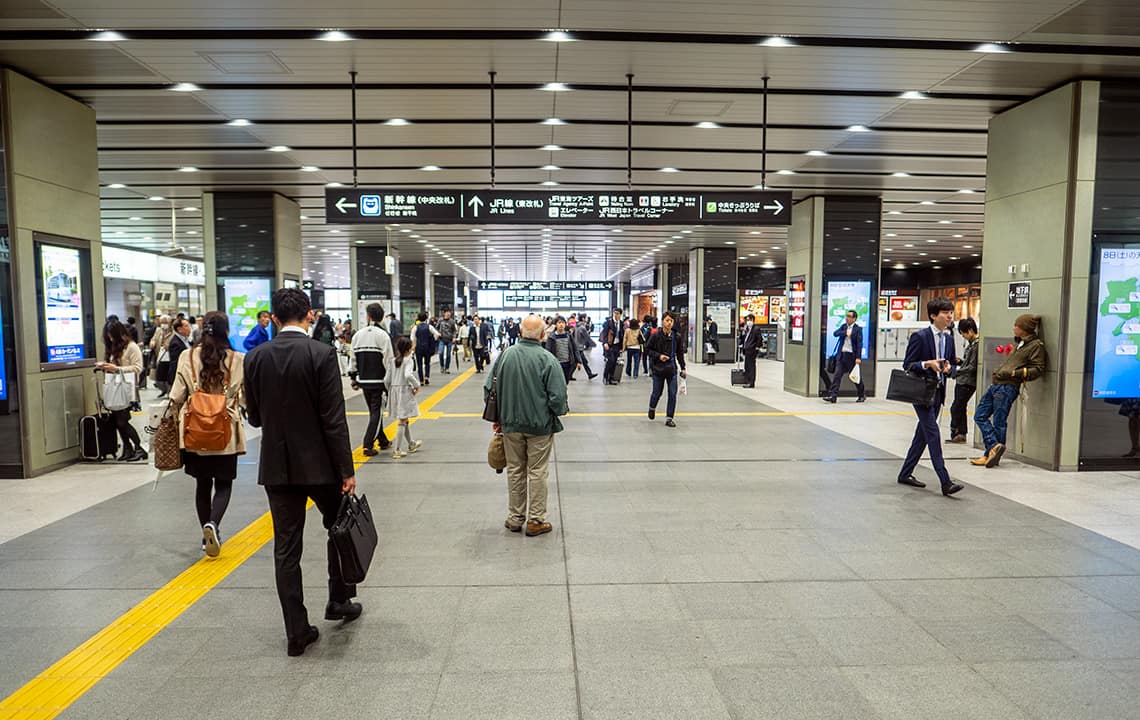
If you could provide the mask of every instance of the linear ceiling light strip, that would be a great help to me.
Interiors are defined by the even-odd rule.
[[[358,149],[357,126],[357,71],[354,70],[349,72],[351,80],[351,86],[352,144],[352,185],[354,188],[358,187]]]
[[[492,189],[495,187],[496,175],[495,159],[496,147],[495,127],[496,123],[495,92],[496,88],[495,84],[495,80],[497,73],[494,71],[488,71],[489,83],[490,117],[489,121],[490,129],[490,185]]]
[[[627,187],[632,190],[632,157],[633,139],[632,135],[633,131],[633,82],[634,74],[626,73],[627,83]]]

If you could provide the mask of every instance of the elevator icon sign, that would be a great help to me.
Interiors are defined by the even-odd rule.
[[[378,195],[364,195],[360,197],[360,214],[366,216],[378,216],[382,214],[382,208],[381,197]]]

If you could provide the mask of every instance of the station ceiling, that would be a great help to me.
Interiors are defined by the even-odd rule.
[[[404,259],[429,261],[434,272],[475,277],[625,278],[654,263],[684,259],[691,246],[736,247],[742,265],[783,265],[786,230],[779,228],[615,228],[414,226],[394,227],[325,224],[323,196],[328,183],[352,184],[350,71],[357,71],[358,182],[362,186],[482,188],[490,184],[490,71],[495,71],[496,188],[627,189],[627,74],[632,74],[632,187],[746,189],[761,185],[762,77],[769,76],[766,185],[802,198],[816,193],[881,195],[884,266],[917,267],[980,262],[984,215],[987,123],[993,115],[1072,79],[1088,77],[1140,78],[1140,12],[1125,0],[991,0],[959,3],[919,0],[836,3],[825,0],[580,0],[402,1],[352,0],[205,3],[200,0],[7,0],[0,8],[0,61],[90,103],[97,115],[104,240],[118,244],[201,254],[201,192],[271,189],[302,205],[305,275],[328,287],[347,285],[348,246],[394,242]]]

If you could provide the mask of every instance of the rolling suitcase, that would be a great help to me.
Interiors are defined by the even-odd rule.
[[[730,379],[730,384],[733,386],[742,386],[747,384],[747,381],[745,371],[739,365],[739,359],[737,366],[731,370]]]
[[[608,380],[616,384],[620,384],[624,369],[624,360],[620,357],[615,364],[612,376]]]
[[[99,376],[97,372],[96,377],[96,414],[82,417],[79,422],[79,433],[81,458],[88,461],[102,461],[108,456],[114,458],[118,451],[118,437],[116,428],[111,415],[103,405],[102,394],[102,387],[98,381]]]

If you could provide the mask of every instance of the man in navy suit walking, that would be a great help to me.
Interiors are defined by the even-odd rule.
[[[925,448],[929,450],[931,461],[940,480],[943,495],[950,496],[962,490],[965,486],[952,481],[946,469],[942,451],[938,421],[946,394],[946,380],[956,363],[956,353],[953,339],[948,330],[953,321],[954,304],[944,298],[929,301],[927,308],[930,326],[912,335],[909,341],[902,368],[909,372],[923,372],[927,377],[937,379],[938,388],[933,405],[913,405],[918,421],[914,438],[898,477],[898,483],[924,489],[926,484],[917,479],[913,474]]]
[[[836,358],[836,364],[828,396],[824,398],[827,402],[836,403],[842,379],[853,371],[856,365],[861,365],[861,360],[863,341],[862,329],[857,323],[857,313],[853,309],[846,312],[844,324],[834,331],[833,336],[838,338],[834,354]],[[857,392],[857,402],[865,402],[865,386],[860,377],[860,382],[856,384]]]

